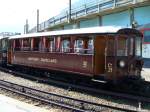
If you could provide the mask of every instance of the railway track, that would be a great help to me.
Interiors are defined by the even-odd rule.
[[[106,95],[119,98],[122,99],[126,99],[131,100],[137,102],[137,104],[141,104],[139,106],[141,109],[141,105],[145,103],[149,103],[148,104],[150,103],[150,98],[146,97],[132,95],[119,93],[110,91],[102,90],[100,90],[88,87],[82,86],[71,84],[66,83],[58,81],[48,79],[44,79],[36,77],[29,75],[14,71],[12,71],[5,68],[0,68],[2,70],[6,72],[8,72],[9,71],[10,73],[19,75],[19,76],[34,80],[36,80],[40,82],[51,83],[63,86],[70,87],[74,89],[80,90],[82,91],[86,91],[91,93],[95,93],[101,95],[99,94],[104,95]],[[138,110],[133,110],[129,109],[128,112],[129,110],[132,111],[136,111]],[[128,111],[126,110],[122,109],[124,110],[122,111]],[[22,88],[21,90],[23,90]]]
[[[112,109],[111,110],[127,111],[136,112],[136,110],[132,110],[120,108],[106,105],[102,104],[99,104],[91,102],[78,99],[72,98],[65,96],[52,93],[42,91],[32,88],[31,88],[16,84],[1,80],[0,81],[0,88],[3,89],[19,94],[33,99],[36,100],[40,101],[44,103],[51,104],[57,106],[74,111],[82,112],[89,111],[104,111]]]

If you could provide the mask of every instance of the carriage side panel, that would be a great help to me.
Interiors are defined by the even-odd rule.
[[[19,52],[13,52],[12,64],[22,65],[31,67],[44,68],[50,70],[56,70],[68,72],[77,73],[82,74],[88,76],[93,76],[92,61],[93,55],[82,55],[71,53],[73,54],[63,53],[57,53],[35,52],[29,51],[23,52]]]

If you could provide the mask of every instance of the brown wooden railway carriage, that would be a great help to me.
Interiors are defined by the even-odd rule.
[[[140,75],[142,65],[141,54],[141,33],[134,29],[122,29],[118,27],[106,26],[108,27],[102,27],[88,28],[68,30],[47,32],[30,34],[15,36],[10,38],[11,47],[9,50],[9,56],[8,63],[16,65],[21,65],[31,67],[41,68],[51,70],[62,71],[72,73],[79,74],[83,76],[88,76],[92,78],[102,78],[105,80],[120,80],[121,78],[133,76],[138,78]]]
[[[0,65],[6,65],[7,63],[7,56],[8,42],[8,37],[0,37]]]
[[[2,64],[3,57],[2,59],[3,56],[2,47],[2,41],[3,37],[0,36],[0,64]]]

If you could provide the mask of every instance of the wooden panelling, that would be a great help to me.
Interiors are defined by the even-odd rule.
[[[95,60],[94,58],[95,68],[94,66],[95,75],[102,74],[104,74],[105,66],[105,54],[104,56],[105,51],[106,41],[106,37],[102,36],[97,36],[94,42],[95,42],[94,49],[95,47],[95,58],[94,56]]]
[[[76,54],[72,53],[73,54],[65,53],[50,53],[34,52],[31,51],[27,52],[14,52],[13,55],[12,64],[19,64],[21,65],[34,67],[41,68],[45,68],[51,70],[67,71],[70,72],[77,73],[85,75],[92,76],[93,74],[93,55],[80,54]]]

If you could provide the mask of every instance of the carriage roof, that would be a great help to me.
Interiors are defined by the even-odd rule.
[[[86,28],[76,29],[66,30],[52,31],[46,32],[42,32],[27,34],[13,36],[8,39],[12,39],[23,38],[35,37],[50,36],[54,36],[65,35],[69,35],[84,34],[97,34],[102,33],[100,34],[110,33],[108,34],[113,33],[117,33],[123,29],[122,27],[114,26],[104,26],[102,27],[96,27]]]
[[[4,38],[3,36],[0,36],[0,40]]]
[[[10,38],[7,36],[0,36],[0,40]]]

